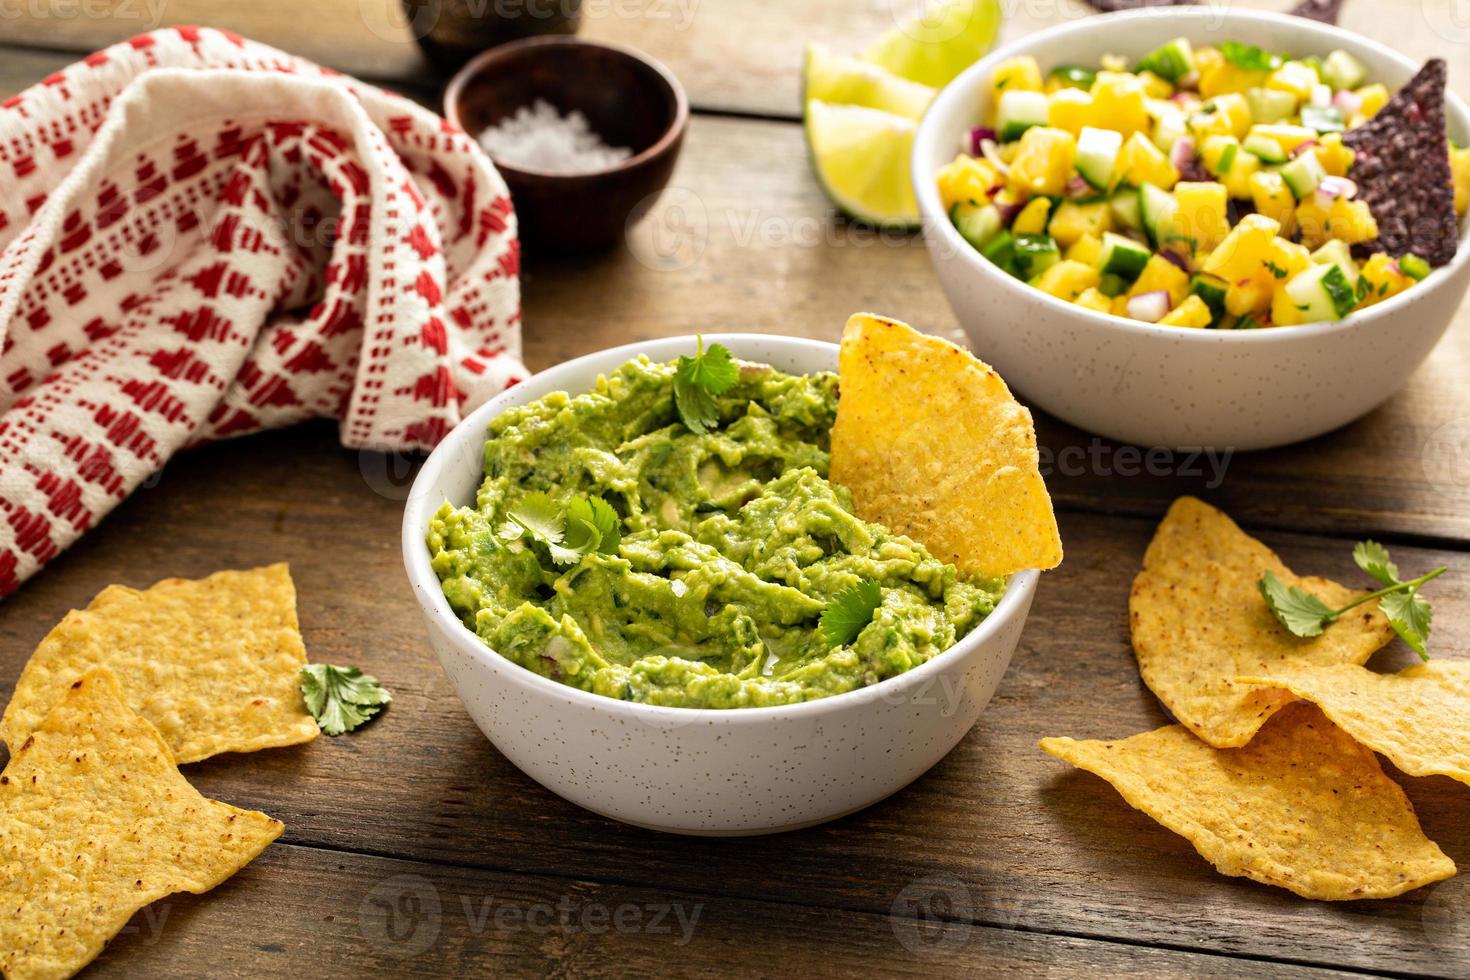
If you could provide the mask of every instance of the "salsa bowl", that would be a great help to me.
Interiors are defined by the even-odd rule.
[[[579,393],[638,354],[665,361],[695,350],[695,336],[644,342],[606,350],[558,365],[499,395],[470,415],[446,437],[417,474],[406,505],[401,539],[407,575],[425,620],[432,647],[468,713],[496,748],[534,781],[573,803],[613,819],[660,831],[713,836],[752,835],[798,829],[852,813],[898,791],[938,762],[968,732],[995,691],[1019,640],[1037,583],[1037,571],[1016,573],[992,613],[951,648],[907,672],[860,690],[786,706],[726,709],[674,708],[635,703],[588,693],[541,676],[498,655],[460,621],[445,598],[424,540],[431,519],[442,502],[470,502],[481,481],[487,425],[499,413],[558,391]],[[704,341],[726,345],[736,357],[795,374],[836,369],[838,347],[826,342],[752,334],[706,335]]]
[[[968,69],[939,94],[920,123],[910,163],[928,251],[950,305],[976,351],[1033,404],[1087,431],[1145,446],[1247,450],[1273,447],[1317,436],[1364,415],[1399,390],[1448,329],[1470,283],[1470,239],[1463,235],[1454,260],[1402,294],[1334,322],[1235,331],[1162,326],[1089,310],[1048,295],[1005,273],[972,248],[947,219],[934,176],[959,150],[959,135],[988,118],[990,77],[1001,60],[1022,55],[1033,56],[1045,67],[1069,63],[1093,64],[1106,51],[1135,60],[1181,34],[1196,43],[1232,40],[1303,55],[1344,49],[1366,65],[1370,77],[1394,91],[1413,76],[1419,65],[1387,47],[1342,29],[1297,17],[1212,5],[1154,8],[1086,18],[1027,37],[996,51]],[[1445,101],[1449,137],[1463,146],[1470,138],[1470,109],[1451,92]]]

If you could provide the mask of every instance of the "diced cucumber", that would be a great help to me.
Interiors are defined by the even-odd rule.
[[[1287,120],[1295,113],[1297,106],[1297,97],[1289,92],[1263,88],[1250,88],[1245,94],[1253,122],[1264,124],[1278,123]]]
[[[1322,77],[1322,71],[1323,63],[1321,58],[1316,55],[1309,55],[1300,59],[1302,63],[1311,68],[1317,75],[1320,80]]]
[[[1331,239],[1309,255],[1310,260],[1317,264],[1335,264],[1342,268],[1351,281],[1356,281],[1359,277],[1359,268],[1351,253],[1351,249],[1346,242],[1339,239]]]
[[[1018,139],[1028,129],[1034,126],[1046,126],[1048,118],[1048,99],[1042,92],[1012,90],[1002,93],[997,114],[997,130],[1001,142],[1009,142]]]
[[[1330,52],[1322,63],[1321,72],[1324,81],[1335,89],[1354,89],[1363,84],[1367,76],[1367,69],[1359,60],[1344,50],[1338,49]]]
[[[1284,182],[1298,200],[1303,199],[1314,191],[1326,175],[1325,170],[1319,159],[1315,150],[1309,149],[1284,165],[1280,172]]]
[[[1138,191],[1130,187],[1121,187],[1111,196],[1110,205],[1114,217],[1123,227],[1135,231],[1143,232],[1143,227],[1140,212]]]
[[[1151,256],[1150,250],[1142,244],[1112,232],[1104,232],[1099,267],[1104,274],[1112,274],[1128,282],[1134,281],[1142,271]]]
[[[1341,132],[1346,129],[1342,111],[1334,106],[1319,107],[1313,106],[1305,106],[1301,112],[1301,124],[1320,133]]]
[[[1140,218],[1150,242],[1155,248],[1159,247],[1161,232],[1177,210],[1177,202],[1173,195],[1146,181],[1139,189]]]
[[[1122,133],[1115,131],[1083,126],[1076,145],[1075,165],[1078,172],[1089,185],[1099,190],[1105,190],[1110,186],[1117,158],[1122,146]]]
[[[1182,109],[1172,101],[1151,99],[1147,102],[1149,115],[1153,121],[1152,131],[1150,137],[1156,146],[1167,153],[1177,140],[1188,134],[1188,124],[1186,116]]]
[[[1136,71],[1150,71],[1171,83],[1176,83],[1182,78],[1196,70],[1192,46],[1186,37],[1180,37],[1166,43],[1143,58],[1136,67]]]
[[[1060,250],[1055,240],[1050,235],[1020,234],[1015,237],[1014,261],[1017,277],[1029,280],[1045,271],[1061,259]]]
[[[951,207],[949,216],[952,223],[966,241],[977,250],[981,250],[1002,230],[1004,222],[998,209],[992,204],[979,204],[969,201],[958,201]]]
[[[1351,312],[1357,301],[1354,288],[1346,273],[1337,264],[1319,265],[1314,265],[1293,277],[1284,287],[1287,296],[1296,306],[1305,323],[1339,319]]]
[[[1054,67],[1049,74],[1050,78],[1059,80],[1064,86],[1086,90],[1090,90],[1096,79],[1096,71],[1080,65],[1070,64]]]
[[[1217,321],[1225,313],[1225,300],[1228,284],[1224,279],[1207,273],[1196,273],[1191,277],[1190,288],[1191,294],[1198,295],[1209,308]]]
[[[1320,82],[1312,86],[1308,100],[1308,106],[1324,108],[1332,105],[1333,95],[1332,86]]]
[[[1111,298],[1122,294],[1128,290],[1129,282],[1116,274],[1103,273],[1100,277],[1098,289],[1106,296]]]
[[[1009,230],[1002,230],[994,236],[981,251],[982,255],[1009,275],[1016,275],[1015,258],[1015,238]]]
[[[1408,253],[1397,260],[1400,271],[1405,275],[1417,281],[1422,281],[1432,271],[1430,266],[1426,260],[1412,253]]]
[[[1250,134],[1242,141],[1241,148],[1257,157],[1265,164],[1277,164],[1284,163],[1288,158],[1280,143],[1269,137],[1258,134]]]

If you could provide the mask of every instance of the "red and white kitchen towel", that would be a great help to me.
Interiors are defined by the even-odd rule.
[[[506,186],[472,139],[407,100],[227,32],[179,27],[150,33],[99,52],[0,104],[0,596],[7,594],[87,530],[182,447],[322,416],[337,418],[345,447],[427,450],[473,406],[521,378],[517,229]]]

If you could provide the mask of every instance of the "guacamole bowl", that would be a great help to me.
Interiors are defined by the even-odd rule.
[[[1301,56],[1344,50],[1365,67],[1369,78],[1397,91],[1420,67],[1401,54],[1362,36],[1308,19],[1205,3],[1087,17],[1020,39],[968,68],[934,99],[915,136],[911,166],[928,251],[950,305],[978,356],[994,366],[1029,403],[1092,433],[1145,446],[1250,450],[1278,446],[1317,436],[1355,420],[1392,396],[1429,355],[1453,319],[1470,283],[1470,238],[1463,230],[1457,255],[1408,291],[1335,321],[1242,330],[1202,329],[1160,325],[1097,312],[1047,294],[1006,272],[972,248],[950,221],[936,185],[936,174],[960,152],[959,135],[991,118],[991,77],[1003,60],[1032,56],[1044,70],[1067,64],[1095,65],[1105,52],[1123,56],[1130,64],[1181,35],[1198,45],[1235,41]],[[1445,103],[1449,138],[1462,145],[1470,141],[1470,109],[1451,92]]]
[[[940,760],[970,729],[995,690],[1019,641],[1039,574],[1030,570],[1012,576],[992,612],[952,646],[908,671],[848,693],[782,706],[723,709],[668,707],[619,700],[561,684],[501,656],[464,625],[446,599],[424,539],[440,505],[470,503],[482,481],[487,427],[497,415],[562,390],[576,395],[640,354],[661,362],[696,350],[693,336],[638,343],[593,354],[550,369],[486,402],[448,435],[419,471],[406,505],[401,539],[407,573],[427,626],[430,643],[468,713],[497,749],[528,776],[565,799],[610,818],[655,830],[698,835],[752,835],[802,828],[853,812],[897,792]],[[795,374],[836,370],[836,345],[786,337],[730,334],[704,337],[705,344],[722,343],[739,358]]]

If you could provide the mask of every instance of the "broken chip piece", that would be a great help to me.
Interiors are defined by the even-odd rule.
[[[850,489],[859,516],[917,540],[940,559],[970,574],[996,578],[1026,569],[1050,569],[1062,560],[1062,548],[1051,502],[1039,470],[1039,456],[1032,418],[993,369],[952,343],[919,333],[905,324],[868,314],[854,314],[844,330],[839,361],[841,396],[831,435],[830,479]]]
[[[1379,239],[1361,244],[1355,249],[1365,255],[1382,250],[1395,257],[1414,254],[1436,267],[1448,264],[1457,252],[1459,231],[1454,202],[1455,186],[1446,131],[1445,106],[1446,62],[1440,58],[1432,59],[1367,122],[1344,133],[1341,141],[1356,153],[1348,175],[1357,185],[1360,199],[1367,204],[1378,225]]]
[[[1328,718],[1363,745],[1386,756],[1403,772],[1413,776],[1443,775],[1470,784],[1470,661],[1434,661],[1384,675],[1350,664],[1304,666],[1279,670],[1265,676],[1240,678],[1241,682],[1282,689],[1317,704]]]
[[[1213,749],[1178,724],[1113,742],[1047,738],[1040,743],[1046,752],[1108,780],[1129,804],[1186,839],[1222,873],[1285,888],[1309,899],[1340,900],[1390,897],[1454,875],[1456,866],[1423,832],[1403,790],[1383,772],[1375,755],[1330,723],[1314,705],[1298,702],[1279,712],[1245,748]]]
[[[176,892],[204,893],[236,873],[280,835],[284,825],[262,813],[240,809],[202,797],[178,772],[170,749],[154,727],[128,707],[112,673],[96,668],[69,682],[55,706],[16,750],[0,778],[0,957],[0,972],[10,980],[68,977],[94,959],[138,909]]]
[[[1392,627],[1375,602],[1366,604],[1329,626],[1321,636],[1307,640],[1294,637],[1276,620],[1258,592],[1257,581],[1269,570],[1288,586],[1300,586],[1337,609],[1362,594],[1326,579],[1297,577],[1269,548],[1246,534],[1225,514],[1193,497],[1178,498],[1156,531],[1130,593],[1130,625],[1132,642],[1143,679],[1180,722],[1214,747],[1246,745],[1264,722],[1294,698],[1285,692],[1238,683],[1239,676],[1268,676],[1281,666],[1346,663],[1361,664],[1393,637]]]
[[[247,571],[223,571],[199,580],[168,579],[142,591],[115,585],[103,590],[85,610],[72,612],[44,638],[24,669],[0,724],[0,738],[14,751],[78,676],[94,666],[107,666],[117,677],[131,706],[156,726],[182,765],[223,752],[245,752],[306,742],[320,734],[297,687],[307,658],[297,622],[294,587],[285,563]]]

